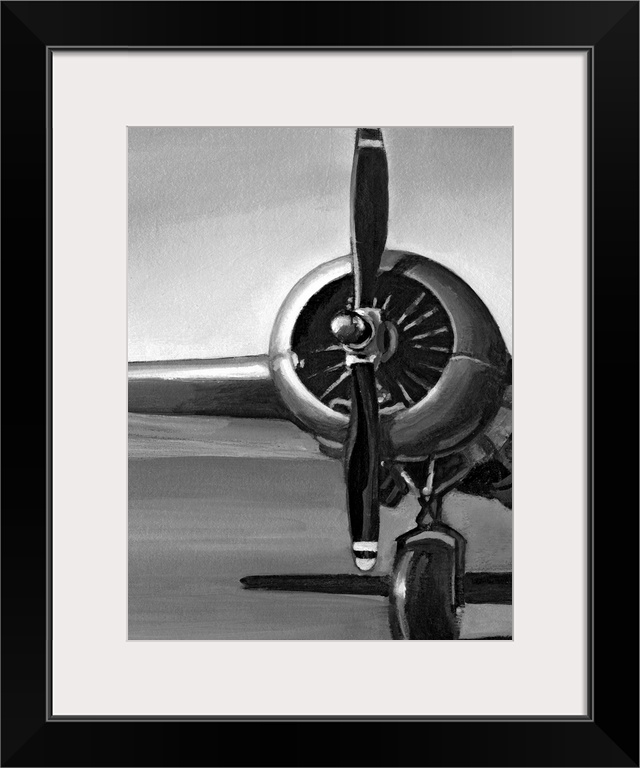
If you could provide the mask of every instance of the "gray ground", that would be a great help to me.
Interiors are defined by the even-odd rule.
[[[299,640],[390,639],[385,597],[250,591],[242,589],[239,578],[255,574],[318,573],[356,573],[350,555],[341,466],[318,453],[314,441],[286,422],[129,415],[129,638],[133,640]],[[499,504],[451,493],[445,507],[446,517],[468,538],[468,571],[511,571],[512,513]],[[512,607],[476,605],[465,608],[461,634],[468,639],[512,633]],[[406,499],[397,510],[382,510],[381,554],[375,573],[389,572],[395,536],[411,527],[416,503]]]

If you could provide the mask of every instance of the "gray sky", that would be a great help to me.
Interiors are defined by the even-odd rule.
[[[129,360],[203,358],[265,353],[276,312],[292,285],[315,265],[349,252],[349,194],[354,128],[137,128],[129,128],[129,219],[128,282]],[[390,170],[390,212],[388,248],[404,248],[435,258],[462,276],[485,301],[500,326],[507,344],[511,349],[512,269],[512,128],[383,128]]]

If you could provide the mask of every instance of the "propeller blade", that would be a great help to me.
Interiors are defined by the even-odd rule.
[[[352,383],[351,416],[344,448],[344,464],[347,493],[347,504],[353,552],[357,568],[364,571],[370,570],[376,563],[379,529],[379,513],[378,480],[379,466],[378,443],[378,407],[374,368],[373,363],[360,362],[352,364]]]
[[[351,243],[353,258],[355,293],[355,308],[371,306],[374,298],[376,278],[387,237],[389,203],[388,192],[388,164],[381,129],[357,128],[351,183]]]
[[[376,563],[379,532],[379,493],[378,406],[374,364],[370,346],[374,341],[375,326],[365,314],[352,310],[371,309],[374,299],[376,280],[387,238],[388,212],[388,165],[380,129],[357,128],[351,183],[351,242],[354,283],[354,306],[334,317],[331,328],[336,338],[350,350],[348,360],[351,370],[351,410],[343,457],[347,494],[347,505],[354,559],[357,567],[364,571],[370,570]]]

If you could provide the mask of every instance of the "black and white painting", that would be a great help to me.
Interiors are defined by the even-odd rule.
[[[130,640],[506,640],[512,639],[512,235],[513,135],[510,127],[354,127],[132,127],[128,129],[128,313],[129,385],[128,636]]]

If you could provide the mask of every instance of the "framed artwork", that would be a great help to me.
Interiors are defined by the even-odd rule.
[[[332,128],[142,127],[128,127],[129,547],[128,639],[133,640],[438,640],[511,638],[511,444],[511,356],[506,339],[511,333],[513,128],[507,127]],[[370,298],[355,300],[352,256],[336,256],[352,242],[365,243],[369,232],[377,249],[362,253],[362,289]],[[441,249],[425,257],[399,247],[402,240],[417,243],[424,233]],[[484,288],[485,302],[459,275]],[[349,343],[338,338],[357,330],[362,334]],[[365,276],[370,256],[377,280]],[[349,234],[350,207],[355,227],[366,231]],[[212,323],[198,319],[206,305]],[[168,307],[179,305],[182,323]]]
[[[635,514],[613,525],[604,510],[627,507],[632,458],[619,437],[636,401],[634,377],[612,375],[613,361],[627,359],[637,303],[638,3],[376,3],[365,21],[356,4],[48,3],[3,3],[5,233],[13,234],[7,285],[39,285],[38,304],[46,298],[46,436],[46,505],[29,503],[30,514],[4,514],[4,765],[238,764],[637,765],[637,705],[623,707],[616,693],[622,679],[637,681],[637,619]],[[310,756],[302,724],[352,722],[428,727],[424,739],[383,739],[372,758],[356,743],[337,749],[323,738]],[[221,755],[196,757],[201,721],[214,722]],[[271,730],[239,743],[238,726],[288,728],[286,751]],[[24,457],[35,436],[23,423],[9,429]],[[230,29],[213,23],[221,10],[243,22],[241,40]],[[29,484],[19,481],[17,498],[8,509],[25,510]],[[275,33],[285,15],[292,24],[286,43]],[[18,403],[44,402],[21,388]],[[595,392],[608,407],[594,416]],[[617,402],[625,416],[610,418]]]

